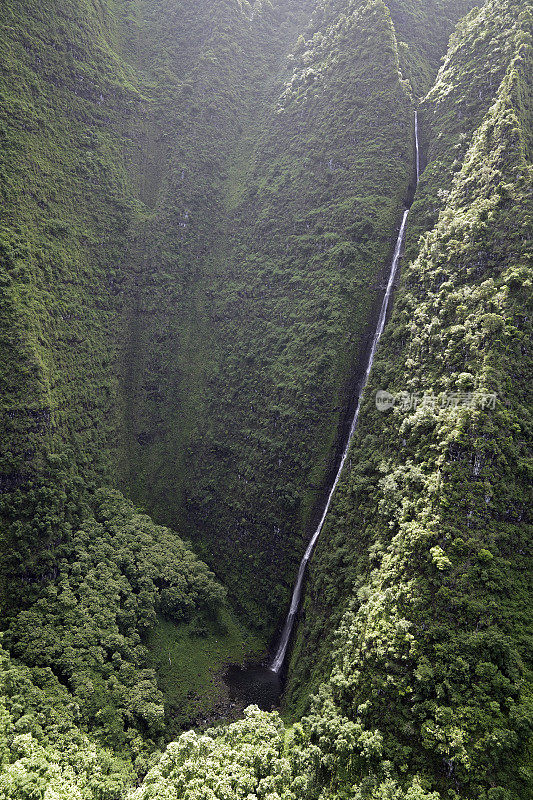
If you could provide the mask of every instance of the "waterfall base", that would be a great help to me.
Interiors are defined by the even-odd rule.
[[[243,668],[236,665],[231,665],[223,678],[228,687],[231,699],[248,705],[253,704],[258,705],[263,711],[269,711],[278,706],[282,687],[282,682],[279,675],[263,665],[251,665]]]

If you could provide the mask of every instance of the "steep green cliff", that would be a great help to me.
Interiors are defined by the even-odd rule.
[[[289,689],[294,698],[308,692],[310,677],[333,671],[327,694],[339,713],[383,732],[386,753],[395,752],[404,769],[418,769],[432,751],[435,771],[445,787],[481,798],[484,784],[502,785],[513,796],[528,796],[520,751],[527,728],[530,633],[527,626],[529,546],[526,520],[528,499],[526,395],[532,369],[528,359],[530,280],[527,263],[531,229],[531,23],[515,3],[495,4],[471,15],[462,26],[435,87],[423,104],[424,114],[432,120],[435,143],[412,213],[414,230],[425,218],[424,198],[442,180],[440,213],[435,228],[420,241],[417,258],[404,268],[395,308],[375,363],[353,447],[352,469],[346,472],[312,564],[303,622],[293,657],[294,670]],[[486,108],[478,126],[463,130],[467,144],[453,181],[438,164],[440,138],[449,135],[454,112],[461,114],[461,102],[480,95],[484,85]],[[482,72],[483,43],[501,37],[500,85],[491,97],[487,89],[493,75]],[[374,407],[377,389],[385,389],[405,402],[385,414]],[[466,64],[479,81],[464,88],[450,78],[467,72]],[[324,642],[324,630],[331,630],[331,617],[344,614],[335,635]],[[496,394],[495,408],[481,407],[490,397]]]
[[[211,27],[208,47],[191,66],[171,103],[167,83],[162,103],[155,101],[157,120],[166,120],[158,144],[168,156],[168,170],[153,204],[154,211],[136,232],[132,255],[133,301],[125,383],[128,452],[125,478],[136,498],[166,525],[184,525],[202,556],[214,567],[254,624],[273,626],[286,602],[291,580],[333,462],[337,439],[342,431],[360,356],[368,342],[369,322],[391,247],[391,235],[413,183],[411,87],[403,80],[395,31],[385,5],[317,4],[307,26],[303,6],[292,17],[284,7],[281,45],[295,39],[298,19],[303,33],[285,65],[283,47],[268,38],[270,18],[233,19],[233,31],[246,23],[249,38],[228,34],[227,9],[223,17],[226,27]],[[451,15],[461,7],[450,3],[443,12],[440,48],[443,53]],[[412,12],[402,9],[404,23]]]
[[[479,10],[463,0],[384,3],[380,0],[67,0],[5,0],[0,21],[0,428],[0,600],[3,637],[0,655],[0,800],[133,797],[199,800],[341,800],[524,800],[532,795],[527,748],[531,728],[527,494],[531,207],[531,18],[519,0],[491,0]],[[285,612],[293,580],[345,435],[403,207],[414,198],[394,311],[379,349],[345,471],[313,559],[283,699],[287,720],[250,709],[243,719],[200,735],[189,732],[160,752],[180,730],[232,712],[217,670],[262,652]],[[419,105],[423,174],[415,193],[413,111]],[[385,413],[374,405],[378,388],[404,400]]]
[[[449,128],[439,129],[439,101],[445,94],[449,121],[462,96],[479,95],[479,86],[453,84],[448,77],[461,74],[461,61],[479,76],[486,56],[482,44],[506,33],[498,86],[466,134],[468,140],[454,178],[442,169],[441,209],[435,226],[419,243],[417,256],[404,269],[394,311],[372,373],[352,451],[352,465],[344,475],[310,572],[303,622],[289,675],[290,697],[304,694],[314,670],[323,679],[304,718],[287,730],[277,717],[250,710],[244,721],[201,738],[188,734],[172,745],[134,797],[199,797],[229,781],[228,796],[299,798],[432,798],[530,798],[532,785],[528,745],[531,729],[530,543],[525,518],[529,490],[526,443],[528,418],[524,403],[531,377],[530,341],[531,141],[531,18],[512,2],[491,4],[462,24],[436,86],[423,105],[437,141]],[[375,394],[382,387],[404,401],[384,412],[376,409]]]
[[[17,531],[8,572],[43,570],[46,559],[54,560],[48,512],[72,526],[84,517],[85,491],[105,483],[118,486],[160,521],[190,536],[253,624],[271,628],[278,620],[342,432],[359,359],[368,339],[368,325],[390,249],[391,235],[412,182],[411,88],[403,79],[395,29],[385,5],[337,4],[145,3],[138,1],[96,6],[12,3],[7,7],[4,40],[4,238],[11,277],[5,287],[6,367],[4,374],[6,518],[12,513]],[[439,8],[440,33],[421,45],[424,64],[433,64],[438,40],[442,53],[451,20],[463,7],[451,2]],[[414,10],[403,6],[392,13],[400,27],[415,19]]]
[[[17,732],[33,731],[39,741],[50,724],[28,710],[28,697],[44,680],[51,699],[58,679],[67,687],[56,701],[74,726],[89,727],[105,742],[128,751],[128,758],[148,751],[163,734],[209,713],[221,692],[210,676],[222,661],[239,660],[258,646],[223,607],[223,591],[176,538],[126,512],[108,531],[100,525],[111,512],[94,491],[101,485],[122,485],[119,472],[130,449],[129,434],[138,435],[125,407],[132,300],[132,276],[128,257],[155,178],[143,158],[155,160],[164,104],[150,75],[141,72],[142,49],[133,34],[135,18],[131,4],[40,4],[12,3],[3,12],[1,109],[2,125],[2,330],[1,405],[2,627],[7,629],[6,644],[31,670],[20,693],[11,677],[9,710]],[[149,555],[160,550],[162,535],[166,550],[166,563]],[[200,594],[193,589],[198,570],[204,570]],[[169,608],[164,596],[175,591],[178,605]],[[208,6],[199,20],[204,29],[210,22]],[[124,536],[139,543],[131,549],[118,540]],[[145,49],[155,42],[146,30]],[[45,742],[55,741],[56,734],[45,733]],[[164,61],[163,48],[154,52]]]

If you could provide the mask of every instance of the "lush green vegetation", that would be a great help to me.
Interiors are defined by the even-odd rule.
[[[242,7],[229,29],[227,8],[210,30],[210,49],[202,52],[170,107],[168,94],[154,100],[164,122],[172,113],[172,127],[164,128],[168,145],[168,171],[150,216],[143,222],[132,257],[140,265],[134,277],[130,351],[127,355],[129,449],[130,486],[137,499],[167,525],[182,520],[202,557],[212,564],[255,625],[272,624],[285,601],[314,500],[326,474],[346,399],[349,378],[376,291],[375,275],[380,272],[390,249],[390,235],[412,174],[411,102],[407,85],[401,80],[393,29],[385,6],[336,16],[321,35],[314,23],[287,66],[264,47],[264,29],[243,30]],[[383,69],[376,84],[369,58],[376,49]],[[315,87],[311,78],[317,69],[323,76]],[[383,123],[383,133],[376,139],[376,122]],[[337,113],[330,115],[327,103],[336,105]],[[377,148],[384,150],[381,159],[373,159]]]
[[[0,577],[3,627],[10,629],[10,641],[24,657],[31,657],[17,637],[25,635],[19,611],[35,616],[37,603],[56,591],[59,576],[70,582],[75,560],[83,559],[85,544],[78,534],[99,508],[98,492],[100,486],[118,486],[135,493],[128,457],[133,441],[142,440],[142,432],[127,412],[131,398],[130,349],[135,346],[141,367],[140,342],[131,340],[135,271],[130,265],[134,233],[146,215],[144,180],[150,171],[138,158],[147,138],[155,135],[149,126],[163,105],[152,79],[137,65],[141,55],[133,40],[134,14],[143,10],[128,3],[109,3],[100,9],[91,3],[50,2],[37,6],[24,2],[8,2],[2,12],[0,99],[2,154],[0,185],[2,208],[0,247],[2,272],[0,392],[2,440],[0,490],[2,558]],[[212,649],[214,671],[225,661],[239,660],[259,647],[226,611],[227,622],[218,635],[220,647]],[[168,694],[166,708],[183,722],[193,701],[200,716],[214,704],[211,689],[196,702],[197,675],[191,685],[185,670],[179,686],[171,689],[182,697],[179,710]],[[140,633],[149,647],[148,625],[142,624]],[[53,663],[52,654],[40,654],[45,663]],[[87,538],[102,534],[97,526]],[[119,580],[123,564],[114,566]],[[71,663],[73,675],[79,664]]]
[[[0,548],[0,800],[424,800],[529,800],[531,793],[530,531],[527,527],[531,307],[532,48],[531,15],[520,0],[490,0],[478,10],[466,1],[296,0],[4,0],[0,24]],[[375,362],[350,457],[312,563],[281,716],[251,708],[236,722],[221,675],[226,664],[260,656],[287,603],[291,583],[342,435],[402,209],[413,198],[404,263],[394,309]],[[425,404],[380,413],[373,400],[378,389],[430,398]],[[424,174],[414,193],[413,108],[419,105]],[[485,395],[497,396],[493,407],[480,404]]]
[[[215,624],[226,594],[208,570],[171,531],[153,525],[149,517],[136,513],[119,493],[101,490],[95,497],[94,518],[88,518],[57,555],[54,579],[26,590],[26,609],[15,614],[5,634],[5,642],[19,659],[29,665],[50,668],[72,690],[84,718],[102,726],[112,745],[123,745],[125,727],[142,728],[155,737],[162,733],[164,720],[162,697],[157,689],[154,673],[148,669],[148,652],[142,642],[142,635],[153,628],[158,614],[176,623],[191,621],[201,636],[206,624]]]
[[[254,658],[258,660],[263,655],[264,643],[262,637],[254,637],[226,607],[221,606],[217,615],[197,615],[186,625],[177,626],[170,619],[160,618],[148,633],[147,641],[152,665],[157,672],[158,685],[163,693],[167,708],[166,736],[194,724],[203,727],[215,719],[233,716],[236,703],[229,700],[228,689],[223,680],[223,668],[229,663],[243,663]]]
[[[503,22],[517,21],[507,26],[506,69],[479,127],[470,133],[470,145],[452,184],[444,185],[442,210],[435,228],[421,240],[419,256],[404,269],[402,284],[368,392],[353,451],[359,456],[346,476],[312,567],[304,624],[293,658],[295,667],[294,696],[301,696],[313,673],[320,679],[316,653],[323,651],[322,671],[333,671],[323,703],[332,703],[336,714],[354,715],[372,730],[378,730],[399,771],[421,770],[432,752],[433,786],[463,796],[529,796],[530,776],[524,769],[530,698],[529,562],[528,528],[524,523],[529,492],[525,444],[528,421],[524,401],[531,375],[524,345],[529,335],[530,274],[526,268],[531,224],[530,73],[531,45],[529,19],[511,4],[490,4],[482,14],[472,16],[453,45],[451,60],[441,78],[459,72],[456,59],[484,62],[484,53],[475,46],[493,31],[500,36]],[[437,397],[435,410],[429,405],[381,414],[373,404],[378,389]],[[444,403],[446,393],[497,393],[495,410]],[[322,635],[333,615],[343,613],[333,644]],[[451,91],[447,100],[449,117],[458,105]]]
[[[119,798],[136,778],[130,752],[121,758],[84,734],[77,703],[49,668],[29,668],[11,660],[8,653],[2,648],[0,652],[0,684],[2,695],[0,703],[0,797],[4,800],[31,800],[44,797],[62,800],[81,800],[87,798]],[[149,764],[141,754],[138,765],[143,772]]]
[[[475,122],[462,164],[443,197],[438,224],[422,241],[418,257],[405,269],[396,307],[373,375],[353,452],[358,455],[342,484],[312,569],[301,638],[293,657],[292,691],[302,692],[322,650],[322,674],[329,672],[301,721],[285,731],[275,716],[250,712],[245,721],[202,737],[188,734],[171,747],[138,792],[138,797],[189,797],[514,798],[531,796],[528,743],[531,730],[531,634],[528,628],[530,544],[523,524],[528,484],[525,439],[528,422],[523,402],[532,373],[523,348],[531,333],[527,305],[531,297],[531,273],[526,268],[531,227],[531,21],[513,4],[497,4],[468,19],[454,44],[448,70],[457,71],[456,58],[484,59],[475,44],[501,33],[506,14],[508,38],[502,80],[477,128]],[[374,406],[375,390],[381,388],[437,397],[436,404],[381,414]],[[478,398],[496,392],[496,408],[441,402],[446,393],[469,393]],[[325,637],[333,615],[341,615],[334,639]]]

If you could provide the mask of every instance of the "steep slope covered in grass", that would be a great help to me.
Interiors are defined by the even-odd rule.
[[[397,304],[374,366],[349,463],[314,559],[288,681],[288,708],[305,716],[292,727],[252,709],[239,723],[178,739],[158,762],[158,749],[181,727],[210,715],[219,689],[211,672],[260,648],[225,603],[228,596],[262,632],[272,630],[281,615],[342,432],[398,220],[413,187],[413,98],[427,89],[459,3],[296,2],[88,0],[34,4],[8,0],[0,39],[1,359],[2,462],[0,470],[2,649],[0,727],[0,798],[118,799],[153,765],[135,798],[310,800],[526,800],[532,780],[527,771],[530,688],[526,516],[530,309],[531,151],[531,22],[518,0],[493,0],[461,22],[436,81],[420,108],[426,170],[416,194]],[[373,399],[377,388],[427,398],[426,403],[379,413]],[[213,573],[170,528],[186,535],[224,584]],[[125,500],[118,487],[149,511],[160,526]]]
[[[294,673],[290,690],[298,697],[313,670],[330,617],[345,605],[349,608],[336,638],[331,695],[341,714],[382,731],[387,751],[411,767],[432,757],[437,783],[477,798],[493,784],[510,791],[510,796],[527,796],[522,748],[527,732],[530,631],[527,625],[529,548],[527,523],[527,417],[525,407],[531,367],[528,354],[530,281],[528,262],[531,228],[531,44],[529,22],[519,5],[495,3],[463,30],[471,49],[462,49],[461,58],[484,59],[475,44],[491,24],[499,32],[503,14],[519,21],[510,31],[504,78],[471,143],[433,231],[422,241],[420,255],[404,271],[394,313],[375,363],[353,448],[358,457],[344,479],[311,569],[304,621],[293,657]],[[373,401],[380,387],[396,395],[427,396],[427,404],[380,414]],[[324,671],[331,670],[330,639],[322,646]],[[480,408],[482,395],[498,395],[495,408]]]
[[[474,134],[433,230],[423,238],[417,258],[405,267],[395,309],[376,361],[353,446],[352,466],[344,476],[310,576],[306,609],[306,648],[297,648],[294,660],[314,662],[319,644],[312,631],[325,635],[335,608],[344,608],[329,661],[329,676],[312,700],[308,715],[285,732],[276,717],[250,711],[245,721],[202,737],[189,734],[170,747],[160,764],[150,772],[135,798],[201,797],[204,790],[233,797],[327,798],[515,800],[532,796],[529,751],[531,732],[530,542],[527,521],[529,427],[524,401],[530,381],[531,219],[531,75],[533,54],[530,17],[515,1],[492,3],[462,31],[471,42],[470,57],[476,60],[476,42],[484,26],[498,27],[503,13],[518,17],[499,88]],[[373,400],[379,387],[407,400],[386,412],[378,411]],[[426,399],[411,406],[410,396]]]

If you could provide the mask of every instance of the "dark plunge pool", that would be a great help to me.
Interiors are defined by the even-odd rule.
[[[282,682],[279,675],[266,667],[261,665],[252,665],[245,667],[231,665],[225,674],[224,679],[229,689],[231,699],[246,705],[255,704],[265,711],[270,711],[278,705],[282,687]]]

